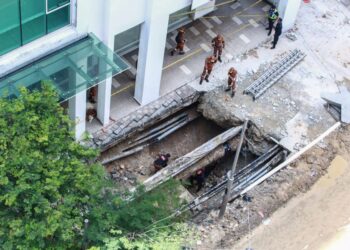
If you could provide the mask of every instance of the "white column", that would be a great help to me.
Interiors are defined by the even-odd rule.
[[[75,96],[70,99],[69,99],[68,103],[69,109],[69,116],[75,124],[75,137],[78,141],[80,139],[85,131],[86,127],[86,91],[84,90],[79,93]]]
[[[101,123],[105,126],[109,123],[110,112],[111,100],[111,96],[112,78],[107,78],[107,79],[98,85],[97,107],[97,117]]]
[[[295,23],[298,12],[300,7],[301,1],[302,0],[290,0],[286,1],[284,0],[280,0],[278,7],[279,12],[281,16],[283,19],[283,31],[287,30],[293,27],[294,23]]]
[[[112,82],[112,78],[110,77],[98,85],[97,108],[97,118],[102,124],[104,126],[108,125],[110,121],[111,96]],[[103,23],[100,30],[96,34],[104,43],[108,47],[113,51],[114,49],[114,35],[111,29],[112,22],[114,21],[113,17],[112,8],[112,0],[105,0],[104,3],[104,10],[103,8],[104,14]],[[103,71],[106,69],[100,69]]]
[[[165,47],[169,16],[167,9],[167,1],[161,0],[147,0],[146,13],[146,18],[144,23],[142,24],[141,29],[139,51],[137,72],[135,90],[135,98],[142,106],[156,100],[159,96],[163,63]]]

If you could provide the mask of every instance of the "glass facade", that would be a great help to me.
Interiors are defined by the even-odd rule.
[[[121,33],[116,35],[115,37],[115,41],[114,48],[115,52],[122,55],[127,53],[137,48],[139,43],[141,27],[141,25],[138,25],[134,27]]]
[[[168,32],[171,32],[177,29],[178,28],[183,26],[187,24],[192,21],[191,16],[191,6],[188,6],[175,12],[170,15],[169,17]]]
[[[89,36],[36,62],[9,75],[0,79],[0,97],[16,98],[19,94],[19,88],[25,87],[31,90],[40,89],[41,83],[44,81],[52,84],[57,91],[62,102],[74,96],[81,91],[88,89],[98,84],[106,79],[124,71],[128,69],[128,65],[116,54],[91,33]]]
[[[69,24],[70,24],[70,0],[0,0],[0,19],[1,17],[0,26],[0,56],[10,51],[34,40],[58,29]]]

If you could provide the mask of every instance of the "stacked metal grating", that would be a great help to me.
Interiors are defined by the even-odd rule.
[[[261,76],[245,89],[243,93],[252,95],[254,101],[264,93],[264,92],[281,78],[296,65],[306,56],[301,50],[295,49],[288,54],[283,58],[275,65],[268,70]]]

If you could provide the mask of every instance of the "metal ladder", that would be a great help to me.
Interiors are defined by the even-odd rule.
[[[245,89],[243,93],[252,95],[254,101],[264,93],[264,92],[281,78],[297,64],[306,56],[301,50],[295,49],[292,51],[279,61],[278,63],[268,70],[261,76]]]

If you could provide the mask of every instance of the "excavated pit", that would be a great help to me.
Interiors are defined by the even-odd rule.
[[[221,133],[225,130],[213,122],[202,117],[201,114],[196,111],[197,106],[195,105],[178,112],[147,129],[147,131],[152,129],[168,121],[182,113],[188,113],[191,120],[189,123],[177,130],[160,141],[152,144],[146,147],[141,151],[124,158],[112,162],[105,165],[106,168],[109,173],[113,173],[113,179],[117,181],[120,185],[129,188],[143,181],[154,174],[155,170],[153,166],[153,162],[156,158],[158,154],[167,153],[171,155],[170,162],[179,157],[184,155]],[[132,141],[141,136],[143,131],[141,131],[124,141],[102,153],[101,159],[105,159],[110,158],[122,152],[130,147]]]
[[[141,131],[102,153],[101,160],[109,159],[135,148],[135,141],[142,139],[151,131],[164,124],[171,121],[186,113],[188,118],[188,123],[181,127],[158,142],[153,142],[146,146],[141,150],[128,156],[110,162],[105,165],[106,169],[119,186],[128,189],[132,188],[148,179],[155,174],[155,170],[153,166],[153,162],[159,154],[169,153],[171,157],[168,164],[194,150],[220,134],[227,131],[227,126],[221,127],[214,122],[203,117],[202,113],[198,112],[198,105],[195,104],[172,115],[143,131]],[[207,159],[203,159],[197,164],[196,168],[190,168],[176,177],[181,179],[184,186],[189,192],[191,197],[195,197],[204,193],[224,179],[228,170],[232,167],[235,151],[238,144],[239,134],[229,140],[227,145],[230,145],[231,151],[225,153],[225,148],[222,144],[208,154]],[[252,125],[246,132],[246,142],[242,150],[237,166],[237,171],[250,163],[274,145],[274,143],[264,137],[256,126]],[[190,179],[198,168],[202,168],[205,172],[205,184],[197,193],[197,184],[194,180],[190,186]]]

